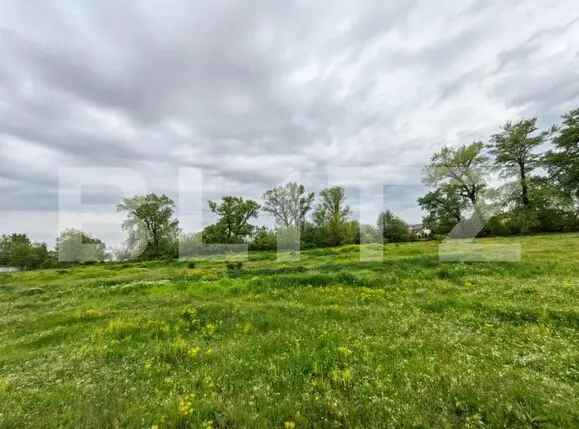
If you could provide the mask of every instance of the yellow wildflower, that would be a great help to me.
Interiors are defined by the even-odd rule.
[[[349,357],[353,352],[348,347],[342,346],[338,348],[338,352],[343,356],[345,357]]]
[[[334,370],[331,375],[332,380],[337,383],[340,383],[345,385],[351,383],[353,378],[353,374],[351,368],[347,368],[342,370],[338,369]]]
[[[193,401],[194,395],[190,395],[180,399],[178,406],[178,412],[180,416],[188,416],[192,413],[193,407]]]
[[[191,359],[195,359],[199,354],[201,349],[197,346],[194,346],[189,349],[188,354]]]
[[[211,323],[208,323],[204,328],[203,332],[204,330],[205,335],[210,336],[212,336],[215,332],[217,328],[215,324]]]

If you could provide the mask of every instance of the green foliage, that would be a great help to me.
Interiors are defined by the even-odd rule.
[[[420,207],[427,213],[423,221],[424,225],[428,227],[437,234],[444,234],[450,232],[454,226],[460,222],[462,214],[467,205],[465,199],[460,196],[457,188],[451,185],[447,185],[428,193],[423,197],[418,200]]]
[[[388,210],[379,215],[377,223],[378,229],[382,235],[384,242],[402,242],[409,241],[411,237],[410,238],[409,226],[401,219]]]
[[[153,193],[143,196],[137,196],[125,199],[117,208],[119,212],[126,212],[127,218],[123,224],[123,228],[128,231],[129,237],[127,244],[131,254],[146,259],[155,259],[163,257],[176,257],[177,251],[178,220],[174,219],[175,202],[165,195],[159,196]]]
[[[44,268],[48,268],[56,265],[56,258],[53,252],[50,252],[45,243],[32,243],[28,236],[23,234],[0,235],[0,266],[4,266],[13,267],[25,270]]]
[[[254,200],[245,200],[241,197],[227,196],[222,198],[221,204],[210,200],[209,205],[212,212],[218,216],[217,223],[206,228],[203,233],[203,240],[207,243],[232,244],[239,243],[243,243],[248,236],[254,231],[255,227],[249,223],[250,220],[257,217],[260,206]]]
[[[487,226],[490,233],[494,235],[525,234],[529,233],[573,231],[577,229],[577,215],[570,195],[555,185],[549,178],[533,176],[527,181],[528,193],[530,199],[533,203],[532,207],[526,208],[518,203],[493,217]],[[519,200],[520,188],[512,184],[508,184],[503,187],[502,197],[504,206],[509,207],[509,202]]]
[[[270,230],[265,227],[258,227],[255,232],[253,236],[249,246],[250,250],[272,251],[277,249],[277,240],[275,232]]]
[[[227,271],[230,275],[238,275],[241,271],[243,267],[243,263],[240,261],[226,261],[225,263]]]
[[[563,116],[563,125],[554,130],[554,136],[552,142],[554,150],[548,151],[544,158],[544,164],[547,168],[552,178],[555,179],[560,186],[569,193],[574,195],[576,199],[579,199],[579,108],[569,112]]]
[[[490,152],[494,157],[496,166],[503,174],[506,177],[516,176],[520,189],[520,196],[519,201],[525,208],[529,208],[531,204],[528,188],[528,182],[530,175],[540,164],[540,156],[534,152],[538,146],[542,145],[547,134],[546,132],[541,132],[537,133],[536,118],[522,120],[516,123],[508,122],[503,126],[501,132],[491,136],[489,148]]]
[[[307,193],[303,185],[291,182],[283,186],[279,186],[268,191],[263,195],[264,203],[263,210],[271,214],[279,226],[287,228],[292,227],[301,229],[305,221],[307,213],[311,210],[314,197],[314,193]]]
[[[351,233],[351,229],[347,225],[348,219],[351,213],[350,207],[346,205],[345,188],[337,186],[322,190],[320,193],[320,201],[314,213],[314,222],[319,229],[322,236],[322,240],[329,246],[334,246],[346,243],[348,233]]]
[[[426,214],[422,222],[438,234],[448,234],[452,229],[458,235],[501,235],[571,231],[579,229],[579,196],[577,186],[579,182],[579,108],[563,116],[563,125],[552,130],[554,150],[548,151],[543,157],[538,151],[549,133],[536,129],[536,118],[522,120],[515,123],[507,122],[497,134],[491,136],[488,149],[496,168],[507,178],[516,177],[515,180],[492,189],[487,187],[484,177],[488,158],[482,153],[483,145],[479,143],[454,149],[444,148],[433,156],[431,163],[425,169],[424,182],[435,189],[417,201]],[[542,166],[547,168],[548,176],[541,176],[537,169]]]
[[[457,148],[444,147],[438,152],[433,155],[430,164],[425,167],[424,172],[424,182],[427,184],[436,188],[444,188],[447,193],[452,191],[456,192],[458,196],[464,199],[470,203],[472,208],[475,208],[479,201],[481,194],[486,186],[485,177],[486,179],[487,158],[483,153],[484,145],[480,142],[475,142],[469,145],[463,145]]]
[[[105,244],[97,238],[92,237],[88,234],[78,230],[72,229],[67,229],[61,233],[57,239],[56,248],[59,261],[68,262],[76,262],[101,261],[105,259]]]

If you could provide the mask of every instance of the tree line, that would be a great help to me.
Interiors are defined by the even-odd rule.
[[[476,224],[476,235],[503,235],[570,231],[578,229],[579,171],[579,108],[564,115],[562,124],[547,130],[537,130],[537,118],[524,119],[514,123],[508,122],[502,126],[498,133],[491,135],[487,143],[475,142],[455,148],[444,147],[433,155],[430,162],[424,169],[424,182],[433,189],[417,201],[426,214],[423,222],[438,234],[446,234],[456,229],[457,224],[468,229],[469,222]],[[493,174],[504,180],[501,184],[493,186]]]
[[[209,201],[209,208],[218,220],[197,233],[183,233],[175,216],[175,202],[166,195],[148,194],[125,199],[116,207],[127,216],[122,226],[128,235],[125,247],[114,255],[107,255],[103,241],[84,232],[72,229],[61,232],[54,250],[49,250],[46,245],[33,243],[25,234],[0,235],[0,266],[13,266],[28,269],[57,266],[63,262],[72,263],[117,259],[146,259],[173,258],[188,252],[202,252],[214,245],[247,245],[250,250],[275,250],[284,239],[294,246],[305,249],[368,242],[401,242],[416,239],[415,232],[399,217],[389,210],[379,214],[376,225],[364,225],[353,219],[344,188],[338,185],[324,189],[317,196],[300,184],[291,182],[264,192],[262,203],[238,196],[225,196],[219,201]],[[546,130],[537,130],[537,118],[506,123],[485,142],[479,141],[457,147],[444,147],[433,155],[423,171],[423,182],[431,189],[417,201],[425,214],[423,226],[437,235],[469,236],[505,235],[579,230],[578,206],[579,196],[579,108],[564,115],[561,124]],[[271,228],[253,225],[261,211],[273,216],[276,225]]]
[[[106,253],[106,247],[104,242],[81,231],[73,229],[67,229],[61,233],[57,239],[55,249],[49,249],[45,243],[33,243],[26,234],[14,233],[0,236],[0,267],[5,266],[28,270],[44,268],[52,268],[73,263],[80,263],[92,261],[101,261],[111,258],[111,255]]]

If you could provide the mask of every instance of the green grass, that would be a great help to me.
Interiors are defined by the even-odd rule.
[[[228,269],[224,260],[212,259],[188,262],[116,264],[0,275],[0,427],[142,428],[159,427],[281,428],[394,427],[579,427],[579,238],[578,234],[482,240],[483,244],[521,243],[522,262],[439,263],[437,242],[385,245],[384,261],[360,261],[358,246],[302,252],[300,260],[278,263],[272,253],[255,253],[238,269]]]

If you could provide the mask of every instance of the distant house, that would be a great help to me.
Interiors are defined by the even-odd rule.
[[[410,234],[416,236],[417,239],[421,240],[425,239],[429,239],[431,237],[432,233],[431,229],[427,228],[425,228],[423,224],[415,224],[413,225],[409,225],[409,230]]]
[[[416,233],[416,237],[419,239],[427,239],[431,238],[432,233],[431,229],[427,228],[423,228],[423,229],[419,231]]]

